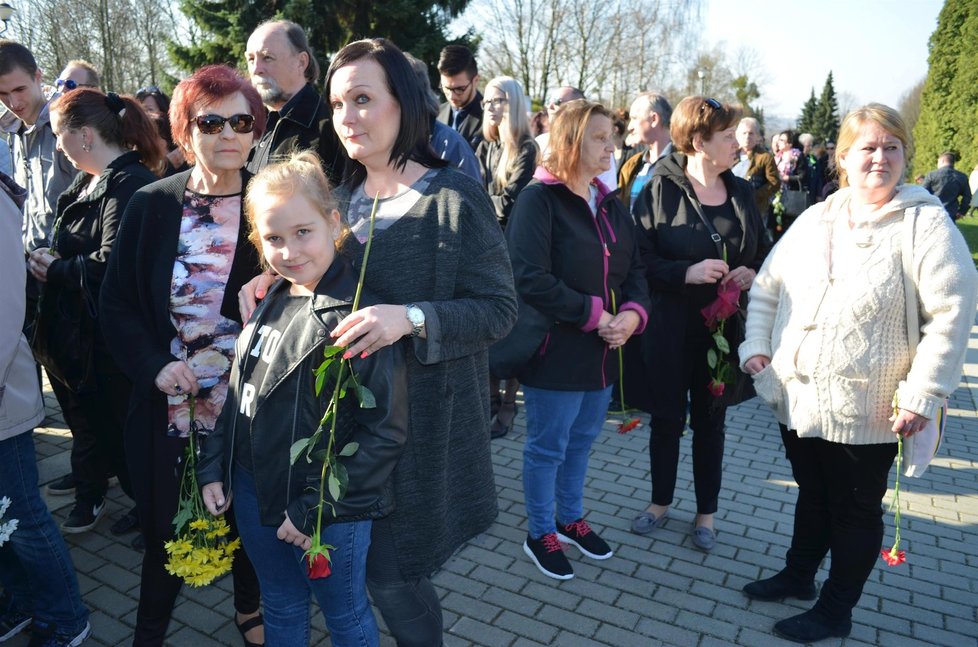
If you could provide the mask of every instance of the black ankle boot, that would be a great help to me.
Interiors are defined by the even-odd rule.
[[[816,588],[814,582],[801,582],[782,571],[773,577],[749,583],[743,587],[743,593],[753,599],[763,601],[775,601],[790,597],[794,597],[801,600],[812,600],[816,598]]]
[[[797,643],[809,643],[835,637],[845,637],[849,635],[852,627],[851,619],[833,620],[815,608],[800,614],[777,622],[774,626],[774,633],[780,637]]]

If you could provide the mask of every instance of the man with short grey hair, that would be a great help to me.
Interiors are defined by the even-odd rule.
[[[630,105],[628,131],[635,144],[644,144],[648,149],[631,157],[623,163],[617,182],[621,188],[620,198],[638,223],[643,215],[647,215],[647,210],[639,196],[651,177],[656,163],[664,157],[673,152],[670,135],[670,126],[672,107],[663,95],[655,92],[646,92],[639,95]]]
[[[780,188],[780,177],[773,157],[761,144],[762,139],[759,122],[751,117],[744,117],[738,124],[736,135],[739,146],[739,160],[732,169],[736,176],[746,179],[754,188],[755,202],[762,217],[766,218],[771,198]]]
[[[334,186],[341,181],[346,159],[346,155],[333,129],[327,104],[313,86],[319,75],[319,66],[302,28],[296,23],[286,20],[267,21],[258,26],[248,39],[246,50],[246,60],[252,84],[257,90],[269,112],[266,132],[253,146],[247,167],[250,172],[256,173],[270,163],[283,160],[295,151],[312,150],[320,156],[324,170]]]

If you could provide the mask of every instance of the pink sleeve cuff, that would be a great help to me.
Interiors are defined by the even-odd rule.
[[[581,328],[582,332],[589,332],[595,330],[598,326],[603,309],[603,303],[600,297],[594,296],[590,296],[590,312],[587,320]]]
[[[648,320],[648,314],[644,307],[635,302],[626,302],[621,306],[620,311],[630,310],[636,313],[640,319],[640,323],[633,333],[633,334],[641,334],[646,328]]]

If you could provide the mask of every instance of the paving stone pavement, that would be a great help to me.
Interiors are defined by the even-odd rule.
[[[739,591],[746,582],[778,571],[790,539],[795,488],[772,414],[755,399],[729,410],[723,488],[717,521],[718,545],[709,555],[694,548],[688,535],[695,512],[688,438],[683,440],[676,503],[654,539],[630,534],[630,519],[649,502],[648,427],[619,436],[611,419],[594,446],[585,493],[588,520],[615,549],[615,557],[603,562],[590,561],[568,548],[577,577],[561,583],[542,576],[521,551],[526,530],[522,496],[521,461],[525,427],[522,412],[511,435],[493,442],[500,514],[490,530],[461,549],[434,578],[445,611],[445,646],[530,647],[537,645],[639,647],[662,645],[689,647],[788,645],[769,633],[773,622],[807,608],[803,602],[767,603],[747,600]],[[901,504],[907,563],[894,568],[879,562],[854,613],[852,636],[819,645],[903,647],[934,645],[953,647],[978,645],[978,335],[978,325],[972,329],[967,364],[960,388],[954,393],[944,448],[922,479],[902,479]],[[124,645],[132,641],[141,554],[129,547],[130,536],[116,539],[108,531],[109,525],[129,508],[128,502],[117,486],[110,491],[109,514],[92,533],[67,536],[85,602],[92,608],[93,635],[86,645]],[[185,587],[174,612],[167,644],[182,647],[237,646],[242,643],[232,623],[230,577],[197,591]],[[46,392],[50,423],[36,432],[38,460],[42,483],[68,472],[70,440],[51,392]],[[57,521],[63,521],[70,506],[70,497],[46,497]],[[329,644],[319,612],[313,615],[313,645]],[[887,514],[886,546],[893,542],[893,514]],[[380,644],[389,647],[395,642],[385,633]],[[20,636],[8,644],[21,647],[27,642]]]

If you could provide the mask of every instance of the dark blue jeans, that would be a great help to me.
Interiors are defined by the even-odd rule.
[[[612,386],[596,391],[560,391],[524,386],[527,427],[526,442],[524,448],[523,481],[529,533],[534,539],[556,531],[555,516],[565,525],[583,517],[583,491],[590,449],[606,418]]]
[[[53,626],[58,633],[75,635],[83,630],[88,621],[89,612],[81,600],[74,566],[62,536],[39,493],[35,449],[32,432],[26,432],[0,442],[0,495],[9,497],[11,503],[2,520],[18,519],[19,524],[7,543],[0,547],[0,581],[13,607],[33,617],[34,621]]]
[[[332,574],[325,578],[311,579],[307,576],[303,550],[276,538],[277,526],[262,526],[253,476],[244,470],[234,469],[234,512],[240,536],[258,576],[263,604],[266,647],[299,647],[310,643],[310,595],[314,595],[320,606],[334,647],[377,647],[379,640],[379,631],[366,593],[366,559],[370,544],[371,520],[330,524],[322,529],[322,542],[336,547],[330,551]]]

